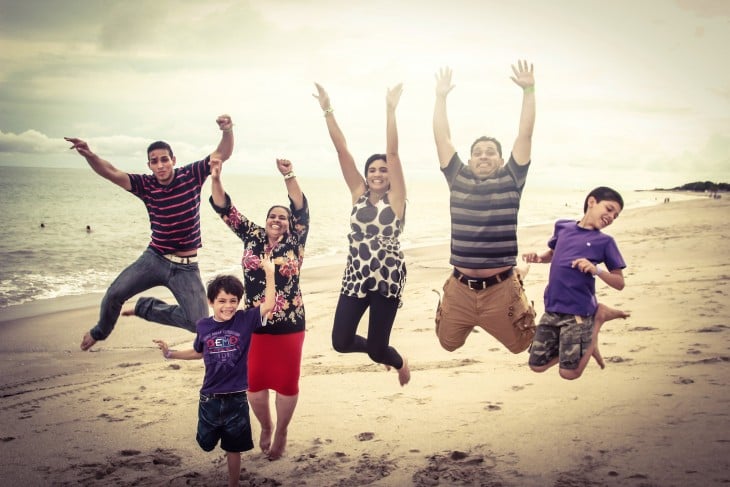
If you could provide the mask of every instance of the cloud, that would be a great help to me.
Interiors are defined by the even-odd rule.
[[[35,130],[28,130],[20,134],[8,133],[0,132],[0,153],[19,154],[46,154],[59,152],[68,146],[66,142],[62,140],[49,138],[45,135]]]

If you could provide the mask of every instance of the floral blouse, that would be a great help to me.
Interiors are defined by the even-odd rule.
[[[290,232],[270,251],[276,270],[276,302],[266,326],[257,329],[254,333],[265,334],[287,334],[305,330],[305,312],[299,282],[300,271],[304,257],[305,244],[309,228],[309,210],[306,196],[302,209],[296,210],[290,198],[290,206],[293,222],[290,222]],[[264,301],[266,276],[260,261],[269,249],[265,228],[250,221],[232,205],[229,195],[226,194],[226,206],[222,208],[215,205],[211,196],[210,202],[214,210],[220,215],[222,219],[243,242],[244,249],[242,260],[245,293],[244,300],[246,308],[259,305]]]

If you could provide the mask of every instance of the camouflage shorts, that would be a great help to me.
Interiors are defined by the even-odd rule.
[[[544,366],[556,357],[559,357],[559,364],[560,368],[573,370],[577,368],[580,360],[591,343],[594,320],[594,316],[578,316],[558,313],[544,312],[536,331],[530,350],[529,365],[534,366]]]

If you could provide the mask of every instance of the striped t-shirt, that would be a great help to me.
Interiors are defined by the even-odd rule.
[[[145,174],[129,174],[131,185],[131,192],[143,201],[148,212],[150,222],[151,236],[149,247],[159,254],[173,253],[177,251],[196,249],[202,246],[200,226],[200,198],[202,186],[210,173],[209,156],[205,159],[174,169],[174,180],[168,185],[161,185],[153,175]]]
[[[451,241],[451,251],[450,264],[460,267],[475,269],[485,269],[516,265],[517,248],[517,220],[521,197],[530,163],[522,166],[517,164],[511,155],[506,165],[501,167],[486,179],[480,179],[475,176],[470,167],[462,162],[455,152],[447,167],[441,169],[450,187]]]

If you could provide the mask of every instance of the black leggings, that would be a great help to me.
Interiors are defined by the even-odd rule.
[[[332,343],[335,350],[340,353],[366,353],[373,361],[400,369],[403,365],[403,359],[393,347],[389,346],[390,335],[400,301],[398,298],[386,298],[375,292],[369,292],[365,298],[357,298],[340,294],[335,314],[332,336]],[[367,307],[370,307],[367,339],[356,334],[359,323]]]

